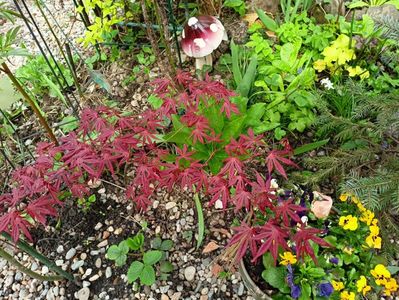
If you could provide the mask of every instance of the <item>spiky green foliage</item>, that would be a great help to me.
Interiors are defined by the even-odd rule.
[[[332,136],[335,144],[332,150],[327,149],[328,155],[310,158],[305,161],[306,165],[319,170],[309,177],[308,182],[316,183],[334,176],[342,181],[341,189],[356,194],[363,201],[365,206],[373,210],[380,211],[385,210],[399,212],[399,91],[395,91],[389,94],[374,95],[364,90],[361,85],[349,81],[346,86],[322,94],[319,103],[320,116],[318,120],[318,135],[323,138]]]
[[[392,16],[388,15],[381,15],[377,17],[375,17],[375,24],[377,28],[381,29],[383,37],[394,40],[399,41],[399,24],[397,20],[397,19]]]

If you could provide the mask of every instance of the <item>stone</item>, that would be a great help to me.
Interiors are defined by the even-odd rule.
[[[251,0],[250,3],[250,7],[251,11],[255,11],[256,8],[260,9],[268,13],[275,15],[279,10],[279,5],[280,1],[270,0]]]
[[[4,282],[4,287],[8,287],[12,285],[14,281],[14,276],[10,275],[8,276],[7,276]]]
[[[103,241],[97,244],[98,249],[99,248],[102,248],[108,245],[108,240],[103,240]]]
[[[171,296],[171,300],[179,300],[181,296],[181,292],[177,292],[175,293]]]
[[[243,283],[241,282],[239,286],[237,294],[238,296],[242,296],[244,292],[244,288],[245,288]]]
[[[100,276],[97,274],[94,275],[88,279],[90,280],[88,281],[92,282],[96,281]]]
[[[66,260],[68,260],[75,256],[76,252],[76,249],[74,248],[70,248],[72,249],[69,249],[65,256]]]
[[[167,294],[162,294],[161,299],[162,300],[170,300],[169,296],[165,295]]]
[[[64,252],[64,248],[63,245],[59,245],[56,250],[57,253],[60,254]]]
[[[196,269],[194,266],[188,266],[190,267],[186,267],[184,271],[184,276],[187,281],[193,281],[195,277]]]
[[[102,264],[101,258],[97,258],[95,262],[95,264],[96,268],[100,268],[101,266],[101,262]]]
[[[102,223],[99,222],[99,224],[98,222],[94,228],[96,231],[98,230],[103,226]]]
[[[83,260],[80,260],[76,261],[76,262],[72,264],[71,268],[72,270],[76,270],[83,266],[84,265],[84,261]]]
[[[177,205],[176,202],[171,201],[171,202],[166,203],[165,208],[167,210],[169,210],[173,208]]]
[[[49,272],[49,268],[47,266],[43,266],[41,272],[43,275],[47,274]]]
[[[77,296],[78,300],[88,300],[90,295],[90,289],[87,287],[85,287],[81,289],[77,292]]]
[[[112,271],[111,267],[108,266],[105,271],[105,276],[106,278],[110,278],[112,275]]]
[[[55,263],[57,266],[62,266],[64,264],[64,260],[60,259],[61,260],[56,260]]]

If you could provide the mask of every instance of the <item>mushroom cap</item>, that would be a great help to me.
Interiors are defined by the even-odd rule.
[[[225,38],[227,41],[227,37],[224,26],[222,24],[218,19],[212,16],[199,16],[197,17],[192,17],[189,19],[182,32],[182,39],[181,43],[183,51],[188,56],[198,58],[204,57],[212,53],[216,49]]]

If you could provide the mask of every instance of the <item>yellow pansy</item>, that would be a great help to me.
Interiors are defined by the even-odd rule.
[[[359,75],[361,80],[362,80],[366,79],[370,77],[370,75],[369,71],[364,71],[360,74]]]
[[[380,231],[379,227],[377,225],[373,225],[369,227],[370,233],[374,235],[378,235]]]
[[[370,234],[366,239],[366,243],[370,248],[381,249],[382,239],[377,235]]]
[[[339,197],[340,201],[345,202],[346,202],[349,196],[349,194],[343,193],[345,194],[341,194]]]
[[[391,293],[397,291],[399,287],[395,279],[394,278],[390,278],[385,284],[385,289],[384,291],[387,296],[391,296]]]
[[[342,291],[344,292],[341,292],[340,296],[340,300],[355,300],[355,293],[346,291]]]
[[[378,219],[373,219],[371,224],[375,226],[379,225],[378,224]]]
[[[358,292],[363,294],[364,297],[368,291],[369,292],[371,289],[371,288],[368,284],[367,286],[367,281],[366,277],[362,275],[356,283],[357,289]]]
[[[346,215],[348,216],[341,216],[339,220],[339,226],[343,227],[343,229],[348,230],[354,231],[357,230],[358,226],[358,222],[357,217],[355,217],[351,215]]]
[[[323,72],[321,71],[325,70],[326,66],[326,62],[324,60],[320,60],[320,59],[316,61],[315,61],[313,65],[313,68],[319,72]]]
[[[285,252],[282,254],[280,254],[280,258],[283,260],[280,263],[280,264],[285,266],[289,264],[295,264],[297,261],[297,259],[295,255],[294,255],[290,252]]]
[[[357,197],[353,195],[351,197],[351,201],[356,204],[359,205],[359,203],[361,203],[358,197]]]
[[[380,264],[377,264],[374,269],[370,271],[371,275],[375,278],[375,281],[377,285],[384,285],[387,283],[387,279],[391,278],[391,275],[389,271],[384,265]]]
[[[334,290],[336,291],[340,291],[340,290],[344,289],[344,285],[343,282],[339,282],[339,281],[332,280],[331,282]]]
[[[343,249],[343,253],[344,252],[350,255],[353,253],[353,249],[349,247],[344,247]]]
[[[375,215],[372,211],[368,210],[364,210],[366,211],[363,211],[361,217],[360,216],[359,220],[365,223],[369,226],[370,226],[372,221],[373,221]]]

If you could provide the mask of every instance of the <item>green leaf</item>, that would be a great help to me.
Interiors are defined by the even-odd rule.
[[[99,72],[95,70],[89,69],[89,75],[92,81],[97,84],[103,89],[107,92],[111,94],[112,90],[111,86],[107,80],[105,79],[104,75]]]
[[[299,147],[294,150],[294,155],[298,155],[311,151],[320,147],[328,143],[329,141],[329,139],[324,139],[326,140],[316,141],[318,142],[309,143]]]
[[[233,76],[235,83],[236,87],[238,87],[238,86],[242,80],[242,74],[239,65],[239,46],[237,46],[234,42],[234,41],[232,38],[230,46],[231,50],[232,68]]]
[[[158,109],[162,106],[163,102],[163,100],[158,97],[154,95],[150,95],[147,100],[151,105],[154,109]]]
[[[198,226],[198,231],[197,246],[197,250],[198,250],[202,243],[204,237],[205,231],[205,226],[204,217],[203,213],[202,206],[198,193],[195,193],[194,195],[194,199],[196,207],[197,212]]]
[[[145,252],[143,256],[143,261],[145,265],[153,265],[159,261],[162,257],[162,251],[156,250],[152,250]]]
[[[128,282],[131,283],[137,280],[142,272],[144,265],[142,262],[138,261],[134,261],[130,266],[127,273]]]
[[[12,104],[20,99],[20,95],[15,91],[11,81],[10,81],[8,77],[4,76],[0,76],[0,109],[5,110],[9,108]]]
[[[281,47],[280,52],[280,57],[282,61],[288,64],[292,67],[294,64],[297,58],[298,52],[298,48],[296,47],[291,43],[286,43]]]
[[[285,280],[287,273],[286,268],[282,267],[273,267],[267,269],[262,272],[262,278],[269,284],[273,287],[278,289],[282,292],[289,290],[289,288]]]
[[[399,267],[395,266],[387,266],[387,268],[391,274],[392,275],[393,275],[399,272]]]
[[[190,129],[183,125],[180,121],[178,116],[176,115],[172,115],[172,121],[174,128],[174,130],[164,136],[165,143],[166,142],[181,144],[185,144],[192,145],[189,141],[189,137],[191,133]]]
[[[369,6],[369,4],[365,2],[361,1],[355,1],[357,2],[350,3],[348,6],[349,9],[353,9],[362,7]]]
[[[281,140],[286,134],[286,131],[278,127],[279,128],[276,128],[274,132],[275,136],[275,137],[277,140]]]
[[[266,14],[263,10],[259,9],[256,9],[256,13],[257,13],[259,18],[265,26],[268,29],[274,32],[276,32],[277,31],[279,26],[278,25],[273,19],[266,15]]]
[[[307,283],[302,283],[301,288],[301,294],[298,300],[307,300],[311,299],[311,293],[312,289],[310,285]]]
[[[48,86],[49,88],[50,96],[54,97],[58,97],[66,106],[68,105],[63,94],[62,93],[59,87],[50,80],[46,75],[47,74],[42,73],[42,77]]]
[[[142,233],[138,233],[132,238],[128,238],[126,241],[129,248],[134,251],[138,250],[143,246],[144,242],[144,236]]]
[[[247,97],[256,77],[256,75],[257,67],[258,63],[256,55],[252,56],[249,64],[246,70],[246,72],[242,79],[242,80],[238,86],[237,86],[236,90],[241,96],[246,97]]]
[[[151,245],[153,249],[155,249],[159,250],[161,246],[162,242],[162,239],[160,237],[156,237],[151,241]]]
[[[246,112],[247,108],[248,99],[247,97],[237,96],[233,96],[235,97],[230,98],[231,102],[235,104],[238,108],[240,112],[244,114]]]
[[[265,112],[265,108],[266,104],[264,103],[256,103],[249,108],[246,115],[245,124],[247,126],[259,126],[260,124],[260,120],[264,114]]]
[[[274,268],[275,268],[275,264],[274,259],[271,253],[270,252],[266,252],[262,257],[262,262],[265,269]]]
[[[160,267],[160,271],[164,273],[169,273],[173,271],[174,269],[174,268],[173,264],[168,261],[165,261],[161,263]]]
[[[276,128],[276,127],[280,126],[280,123],[273,123],[266,121],[261,124],[260,125],[253,128],[255,134],[259,134],[263,133],[267,131],[269,131]]]
[[[231,118],[229,122],[227,122],[223,130],[222,139],[224,141],[224,145],[225,144],[231,143],[230,142],[233,137],[234,139],[238,137],[242,130],[246,116],[245,115],[234,118]]]
[[[307,270],[307,274],[312,277],[315,278],[321,278],[325,276],[326,275],[324,270],[321,268],[309,268],[311,269]]]
[[[149,286],[155,283],[155,272],[154,268],[150,265],[145,265],[139,277],[140,277],[140,280],[141,284],[147,285]]]
[[[174,242],[173,241],[168,239],[169,240],[166,240],[162,241],[162,243],[160,247],[160,250],[167,251],[168,251],[174,246]]]
[[[209,122],[210,127],[215,130],[215,134],[219,134],[222,132],[224,125],[224,118],[220,112],[220,107],[214,104],[211,104],[203,110],[203,113],[206,118]]]
[[[129,248],[126,249],[127,245],[126,245],[123,240],[118,246],[116,245],[112,245],[107,251],[107,255],[108,259],[113,260],[114,260],[116,265],[119,266],[121,266],[125,264],[127,259],[127,254],[129,250]]]
[[[237,7],[242,5],[243,4],[243,0],[225,0],[225,3],[224,1],[223,6],[228,7]]]
[[[77,118],[73,116],[67,116],[62,119],[61,124],[60,128],[63,132],[64,133],[68,133],[72,131],[73,131],[79,127],[79,122]]]

